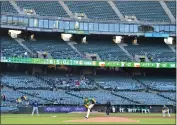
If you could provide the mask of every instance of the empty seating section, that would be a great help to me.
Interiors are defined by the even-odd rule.
[[[16,73],[14,74],[4,74],[1,80],[3,84],[10,86],[8,87],[13,87],[17,89],[40,89],[38,88],[45,89],[49,89],[50,86],[42,81],[32,76],[21,74]]]
[[[112,104],[124,105],[135,104],[133,101],[143,104],[148,105],[171,105],[175,103],[175,92],[170,92],[168,91],[175,91],[175,79],[170,77],[146,77],[148,76],[142,77],[136,77],[141,81],[149,88],[153,89],[158,91],[157,93],[149,92],[144,92],[144,86],[124,74],[120,74],[116,76],[96,76],[92,77],[98,84],[105,89],[89,90],[83,91],[81,88],[80,91],[66,90],[64,91],[65,87],[58,89],[49,90],[53,85],[48,84],[45,82],[32,76],[26,75],[19,73],[3,73],[3,77],[1,78],[1,82],[4,87],[1,89],[1,93],[6,95],[6,101],[0,105],[7,106],[19,106],[21,105],[26,106],[28,101],[30,103],[36,100],[41,104],[70,104],[83,105],[83,97],[92,97],[96,99],[98,104],[105,104],[109,100],[111,100]],[[65,81],[69,80],[63,75],[55,75],[51,74],[47,76],[42,76],[49,80],[57,86],[58,85],[52,80],[57,79],[55,78]],[[27,101],[23,101],[20,103],[16,103],[16,99],[23,96],[27,96]],[[73,80],[77,80],[81,77],[73,75],[71,78]],[[118,91],[104,90],[111,87],[111,89],[117,88]],[[168,92],[159,92],[158,90],[167,90]],[[123,89],[125,91],[119,91]],[[173,99],[172,101],[169,99]]]
[[[1,6],[0,7],[1,13],[18,13],[14,8],[9,2],[10,1],[2,1],[0,2]]]
[[[83,79],[78,76],[68,76],[60,75],[50,74],[46,76],[41,76],[42,78],[43,79],[48,82],[48,84],[52,85],[53,87],[53,85],[58,88],[67,89],[68,86],[71,89],[79,88],[82,89],[95,89],[97,88],[96,84],[93,79],[87,78]],[[76,83],[79,82],[79,84]]]
[[[4,36],[2,37],[0,37],[1,41],[1,54],[6,57],[23,57],[25,52],[27,51],[17,42],[13,39],[7,36],[8,37]]]
[[[76,44],[75,47],[82,53],[98,54],[99,56],[102,60],[111,61],[131,61],[131,59],[129,59],[129,58],[116,44],[112,42],[112,44],[110,41],[106,41],[102,40],[103,41],[98,41],[94,40],[96,41],[88,41],[88,44]]]
[[[102,75],[101,77],[97,76],[95,78],[96,82],[100,84],[99,85],[105,89],[123,90],[141,90],[145,88],[139,83],[128,76],[127,76],[124,74],[119,74],[121,75],[111,76],[108,77],[108,76],[103,77]]]
[[[14,100],[14,102],[9,101],[5,100],[7,101],[1,101],[1,106],[13,107],[11,106],[16,107],[17,106],[17,102],[16,104]]]
[[[176,93],[174,92],[163,92],[159,93],[159,94],[167,98],[169,98],[175,100],[176,100]]]
[[[34,96],[37,92],[38,95],[36,96],[44,99],[49,100],[53,103],[56,102],[59,104],[73,104],[73,105],[75,104],[80,105],[78,104],[83,104],[83,99],[75,97],[75,96],[70,95],[66,93],[64,92],[66,91],[61,90],[55,91],[39,90],[35,91],[37,90],[23,90],[23,92],[33,95],[34,93]]]
[[[165,2],[168,7],[172,13],[175,18],[176,18],[176,1],[167,1]]]
[[[27,95],[24,93],[18,92],[20,91],[15,91],[11,89],[8,89],[4,88],[6,89],[1,89],[1,93],[6,95],[6,100],[8,100],[4,102],[2,101],[4,105],[10,105],[11,102],[11,106],[21,105],[25,106],[27,102],[31,103],[32,102],[35,100],[36,100],[40,103],[38,104],[42,104],[47,103],[47,101],[33,96]],[[21,101],[21,103],[16,103],[17,98],[21,98],[23,96],[27,96],[27,101]]]
[[[17,4],[21,9],[25,8],[30,9],[34,9],[36,13],[37,14],[41,16],[50,16],[65,17],[69,17],[66,12],[58,2],[59,1],[16,1]]]
[[[98,90],[96,91],[84,91],[78,92],[72,91],[68,93],[84,98],[87,97],[94,98],[96,99],[98,104],[106,104],[107,101],[110,100],[112,104],[134,104],[134,103],[120,97],[113,95],[109,92],[107,91]]]
[[[132,15],[136,16],[137,19],[143,21],[163,21],[168,22],[170,21],[167,14],[165,12],[158,1],[115,1],[115,4],[120,11],[124,16],[134,16]]]
[[[29,41],[24,41],[23,44],[25,45],[31,50],[35,53],[38,51],[45,51],[51,54],[52,57],[56,59],[73,59],[77,60],[84,59],[86,60],[85,54],[87,53],[94,54],[98,54],[101,59],[105,61],[132,61],[115,43],[107,41],[95,40],[91,40],[86,44],[75,44],[74,46],[80,51],[82,55],[79,54],[66,43],[61,39],[53,39],[50,37],[46,38],[38,37],[35,41],[27,40]],[[133,57],[136,55],[146,55],[147,57],[153,59],[150,61],[155,62],[175,62],[176,60],[176,55],[165,43],[159,42],[153,43],[155,42],[150,42],[153,40],[144,40],[146,41],[141,41],[140,40],[139,45],[132,45],[129,41],[127,42],[128,46],[125,46],[125,48]],[[28,51],[25,49],[17,42],[14,39],[7,36],[3,36],[2,38],[1,36],[1,54],[6,57],[22,57],[26,56],[23,54]]]
[[[81,53],[82,55],[79,54],[66,43],[61,39],[52,39],[51,37],[45,38],[39,37],[34,41],[28,40],[23,42],[24,46],[25,45],[31,50],[35,53],[38,51],[44,51],[50,53],[53,58],[58,59],[72,59],[79,60],[83,59],[87,60],[85,56],[82,56],[87,53],[94,54],[98,54],[98,56],[102,59],[100,60],[109,61],[133,61],[127,56],[125,52],[124,52],[114,43],[109,41],[99,40],[91,40],[86,44],[79,43],[74,45]],[[154,41],[149,39],[144,41],[143,40],[139,42],[139,45],[133,45],[128,40],[127,43],[128,46],[123,47],[134,57],[136,56],[134,55],[146,55],[147,57],[153,59],[149,61],[156,62],[175,62],[176,60],[176,55],[165,43],[161,42],[157,42],[155,43],[151,41]],[[17,42],[14,39],[7,36],[3,36],[2,38],[1,36],[1,55],[7,57],[25,57],[25,52],[27,52],[27,50],[25,49]]]
[[[65,3],[69,8],[72,12],[73,14],[76,13],[84,13],[88,18],[93,19],[110,20],[119,20],[118,16],[116,14],[109,4],[108,3],[107,1],[65,1]]]
[[[116,1],[114,2],[116,6],[124,16],[127,15],[134,15],[136,16],[138,20],[147,21],[162,21],[169,22],[170,20],[158,1]],[[91,19],[112,20],[119,20],[119,18],[107,1],[65,1],[64,3],[66,4],[73,14],[76,13],[85,13],[86,16]],[[67,13],[59,3],[58,1],[15,1],[17,5],[22,11],[24,7],[25,8],[30,9],[34,9],[36,13],[37,14],[41,16],[47,16],[66,17],[70,17]],[[10,3],[9,1],[1,1],[1,14],[2,12],[9,13],[18,13]],[[167,1],[165,2],[172,13],[175,17],[176,19],[176,10],[175,1]]]
[[[20,110],[16,107],[10,106],[10,107],[7,105],[8,106],[4,105],[1,104],[0,112],[3,113],[14,113],[19,111]]]
[[[60,40],[55,39],[54,41],[51,37],[51,40],[50,37],[45,39],[40,37],[41,38],[37,38],[36,41],[29,41],[31,40],[23,42],[28,48],[34,52],[40,51],[44,51],[50,53],[53,58],[58,59],[82,59],[82,57],[66,43],[62,40],[58,39]]]
[[[152,58],[152,62],[175,62],[176,60],[176,56],[175,54],[165,43],[161,42],[157,42],[154,40],[156,42],[152,42],[151,40],[149,40],[145,42],[144,41],[140,41],[138,44],[140,45],[133,45],[130,43],[129,42],[127,47],[126,45],[125,48],[132,56],[139,55],[145,55],[149,58]]]
[[[139,77],[136,77],[150,88],[156,90],[167,91],[171,91],[169,90],[174,91],[176,90],[176,87],[175,78],[161,77],[156,77],[148,76],[142,77],[143,76]]]
[[[160,105],[158,104],[163,105],[171,105],[175,103],[174,101],[171,101],[160,96],[156,94],[145,92],[117,92],[114,94],[116,94],[120,96],[128,98],[132,100],[140,102],[141,104],[150,105]]]

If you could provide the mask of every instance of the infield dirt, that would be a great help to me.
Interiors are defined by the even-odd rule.
[[[122,117],[96,117],[96,118],[82,119],[78,120],[74,120],[64,121],[67,122],[122,122],[120,123],[127,122],[140,122],[137,120],[133,120],[128,118]]]

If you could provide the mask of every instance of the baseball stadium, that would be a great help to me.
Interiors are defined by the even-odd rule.
[[[1,70],[0,74],[1,106],[1,124],[103,124],[176,124],[176,0],[0,0],[0,48],[1,52],[0,59]]]

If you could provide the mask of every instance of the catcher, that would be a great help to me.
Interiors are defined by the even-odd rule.
[[[87,114],[85,118],[89,119],[88,118],[90,113],[90,111],[93,107],[95,105],[96,101],[94,98],[84,98],[84,105],[88,110],[87,109]]]
[[[169,108],[168,107],[164,105],[162,109],[163,117],[165,117],[165,114],[168,113],[168,116],[171,117],[170,113],[169,112]]]

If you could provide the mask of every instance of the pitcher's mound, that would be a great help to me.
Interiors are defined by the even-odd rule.
[[[138,122],[140,121],[129,119],[130,118],[116,117],[96,117],[96,118],[82,119],[78,120],[74,120],[64,121],[67,122],[113,122],[111,123],[116,122],[123,122],[121,123],[126,122]]]

